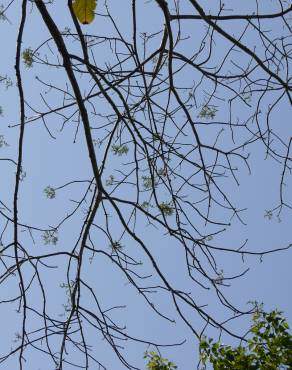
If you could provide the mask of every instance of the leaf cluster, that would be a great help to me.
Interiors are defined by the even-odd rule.
[[[231,369],[244,370],[267,370],[288,369],[292,369],[292,336],[288,331],[289,327],[285,319],[280,312],[275,310],[269,313],[261,312],[254,314],[253,319],[253,324],[250,330],[252,336],[244,347],[242,344],[235,348],[221,344],[220,342],[213,343],[213,339],[202,339],[200,343],[200,358],[205,368],[208,361],[213,365],[214,370],[227,370]]]
[[[154,351],[149,351],[151,352],[146,352],[144,356],[145,359],[149,359],[149,361],[147,365],[147,370],[172,370],[177,369],[177,366],[172,362],[162,357]]]

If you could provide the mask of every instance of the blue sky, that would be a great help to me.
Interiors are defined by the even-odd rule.
[[[55,139],[51,138],[40,119],[27,124],[25,130],[23,167],[26,175],[21,183],[19,210],[21,222],[44,229],[55,227],[74,208],[85,192],[92,175],[84,140],[84,134],[81,124],[74,143],[77,125],[75,116],[62,127],[62,117],[56,115],[46,118],[46,124]],[[234,160],[234,166],[238,166],[239,187],[230,177],[218,180],[237,207],[244,210],[241,214],[244,224],[234,217],[230,221],[230,214],[214,206],[211,213],[214,219],[230,222],[232,226],[209,242],[222,247],[236,249],[248,239],[246,249],[255,252],[285,247],[291,243],[291,210],[284,209],[278,218],[275,211],[270,219],[266,213],[279,204],[279,188],[282,165],[265,156],[265,148],[260,142],[247,147],[244,153],[250,153],[251,175],[242,162]],[[152,296],[155,304],[164,314],[175,320],[175,324],[156,315],[107,258],[94,256],[87,252],[82,276],[95,290],[104,310],[113,306],[128,306],[112,311],[112,318],[126,326],[129,334],[158,343],[171,344],[187,341],[180,346],[161,349],[163,355],[173,360],[181,370],[193,368],[197,351],[197,342],[175,311],[170,298],[163,292]],[[224,277],[231,277],[249,269],[248,273],[241,278],[233,281],[231,287],[221,287],[227,298],[244,310],[248,307],[247,301],[263,302],[266,310],[277,308],[283,311],[289,322],[292,322],[292,303],[289,294],[291,283],[291,250],[260,257],[246,256],[243,264],[242,255],[231,255],[222,251],[215,253],[218,269],[223,271]],[[179,245],[162,231],[154,228],[141,218],[137,223],[136,230],[158,262],[161,269],[176,288],[192,292],[197,304],[208,305],[207,311],[220,320],[227,318],[226,309],[219,304],[215,294],[198,288],[187,279],[184,256]],[[0,131],[9,145],[0,148],[1,158],[16,158],[18,133],[19,112],[14,73],[14,60],[17,29],[19,21],[19,5],[15,2],[7,12],[8,22],[0,22],[1,34],[5,36],[0,71],[0,75],[10,75],[14,85],[7,90],[1,85],[0,104],[4,114],[0,119]],[[36,76],[42,81],[64,89],[68,82],[61,68],[50,68],[35,61],[33,68],[22,67],[24,88],[28,103],[41,112],[47,111],[40,92],[51,107],[62,105],[63,94],[41,84]],[[45,245],[41,233],[32,231],[33,240],[26,229],[20,228],[21,241],[32,256],[55,251],[71,251],[78,236],[89,205],[84,202],[70,220],[59,228],[57,245]],[[51,269],[40,266],[39,270],[48,293],[48,311],[60,320],[64,318],[64,307],[67,303],[66,289],[59,286],[66,282],[67,257],[50,260]],[[15,335],[20,329],[20,315],[15,312],[16,302],[0,306],[2,350],[5,354],[14,344]],[[30,5],[22,48],[30,47],[34,50],[49,36],[36,9]],[[138,8],[139,32],[153,32],[163,27],[163,20],[154,2],[141,1]],[[283,98],[271,114],[270,121],[274,131],[287,143],[292,133],[288,101]],[[109,369],[124,369],[113,352],[95,331],[87,327],[88,340],[97,356]],[[0,199],[11,209],[16,167],[1,159],[2,180]],[[132,4],[128,1],[122,6],[109,1],[109,6],[120,29],[130,41],[131,35],[130,11]],[[182,33],[191,37],[181,42],[178,50],[189,55],[196,47],[197,35],[201,35],[205,27],[188,20],[182,27]],[[143,274],[154,273],[144,254],[132,240],[125,238],[121,242],[128,254],[144,263],[139,271]],[[106,121],[102,115],[110,111],[102,99],[95,99],[88,107],[93,128]],[[73,27],[66,6],[56,3],[47,7],[60,28]],[[26,353],[27,369],[53,369],[43,355],[30,349]],[[119,177],[119,172],[127,169],[127,158],[110,155],[103,181],[111,174]],[[143,368],[143,354],[147,346],[126,343],[124,352],[138,368]],[[260,99],[255,92],[251,98],[251,109],[235,101],[233,122],[246,120]],[[102,17],[97,17],[92,25],[82,28],[84,32],[108,35],[112,30]],[[17,279],[11,278],[0,286],[0,296],[4,300],[18,293]],[[102,44],[96,48],[96,61],[100,68],[111,62],[110,48]],[[218,122],[228,120],[228,94],[216,100]],[[210,68],[224,53],[229,45],[216,35]],[[94,228],[91,235],[95,248],[110,251],[109,243],[101,232]],[[273,92],[261,101],[260,123],[264,128],[267,109],[276,99],[277,92]],[[176,81],[183,86],[189,86],[199,78],[191,69],[186,68],[184,73],[179,74]],[[197,130],[206,143],[213,142],[219,130],[200,124]],[[210,82],[204,82],[195,92],[199,112],[211,87]],[[256,11],[255,2],[230,2],[225,7],[230,8],[232,3],[236,13]],[[112,238],[117,241],[124,229],[111,210],[110,225]],[[34,283],[28,294],[32,306],[41,307],[40,288]],[[46,55],[51,63],[56,62],[54,45],[51,41],[49,49],[45,45],[38,50],[40,59]],[[47,199],[43,191],[49,185],[56,188],[75,180],[82,181],[57,190],[55,199]],[[183,307],[184,312],[198,330],[202,330],[203,322],[187,307]],[[207,233],[219,230],[205,225],[198,216],[188,211],[197,226]],[[231,22],[224,28],[238,36],[245,23]],[[278,1],[268,1],[260,9],[260,13],[269,13],[278,8]],[[225,131],[217,144],[223,148],[232,145],[230,132]],[[251,30],[243,40],[251,49],[257,42],[257,34]],[[131,199],[134,193],[129,184],[116,192],[118,196]],[[269,20],[264,26],[272,28],[275,35],[281,35],[283,25]],[[3,245],[11,243],[12,229],[10,225],[3,235]],[[233,330],[248,328],[248,322],[244,320],[230,325]],[[84,288],[82,304],[90,306],[94,303]],[[292,200],[289,190],[289,173],[286,178],[285,195],[288,202]],[[88,79],[82,77],[79,81],[84,92],[90,88]],[[239,129],[234,138],[240,143],[248,134]],[[28,282],[33,273],[31,266],[24,266],[24,272]],[[13,357],[2,368],[15,368],[17,359]],[[98,212],[95,223],[102,225],[105,220],[102,212]],[[71,52],[80,53],[78,44],[68,42]],[[38,328],[39,322],[31,316],[29,320],[32,330]],[[104,148],[96,145],[96,157],[101,159]],[[81,362],[77,352],[70,351],[71,358]],[[157,47],[157,41],[150,39],[149,49]],[[210,328],[207,334],[216,337],[218,332]],[[99,139],[99,131],[92,129],[94,139]],[[185,11],[192,10],[185,2],[181,2]],[[154,276],[150,281],[155,285],[160,281]],[[225,342],[234,343],[233,339],[223,336]],[[196,199],[197,193],[188,192],[190,197]],[[256,71],[258,78],[264,77],[262,71]],[[123,207],[124,216],[129,213],[129,208]],[[240,64],[242,55],[233,57]],[[5,220],[2,216],[0,227],[4,228]],[[28,117],[35,114],[27,107]],[[105,12],[104,8],[99,4],[98,12]],[[63,113],[69,116],[73,111],[69,109]],[[207,6],[208,2],[200,1],[201,6]],[[190,138],[186,136],[185,142],[190,144]],[[193,109],[192,114],[197,120],[197,114]],[[167,128],[169,135],[174,128]],[[190,171],[186,165],[182,171]],[[161,191],[161,199],[167,195]],[[98,114],[92,114],[94,108]]]

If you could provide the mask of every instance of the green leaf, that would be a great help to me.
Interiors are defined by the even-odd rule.
[[[75,16],[76,16],[80,23],[84,24],[88,24],[92,22],[93,21],[95,16],[94,11],[96,7],[96,0],[75,0],[72,5]]]

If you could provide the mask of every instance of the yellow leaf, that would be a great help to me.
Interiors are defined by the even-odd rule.
[[[72,5],[75,16],[76,16],[80,23],[84,24],[88,24],[92,22],[94,18],[94,11],[96,7],[96,0],[74,0],[74,1]]]

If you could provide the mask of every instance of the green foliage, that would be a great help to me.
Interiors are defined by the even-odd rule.
[[[110,246],[111,250],[114,252],[116,252],[122,249],[123,247],[119,241],[112,241],[111,245]]]
[[[26,175],[26,172],[21,166],[20,171],[19,180],[22,181],[25,179]]]
[[[44,189],[44,192],[47,198],[50,199],[54,199],[56,196],[56,190],[52,187],[50,185],[48,186]]]
[[[31,48],[27,48],[23,51],[22,55],[23,61],[25,65],[27,68],[31,68],[33,65],[34,60],[33,57],[34,53],[32,49]]]
[[[153,181],[151,176],[142,176],[143,186],[145,190],[148,190],[152,188],[157,186],[158,185],[158,181],[155,179],[153,179]]]
[[[100,148],[102,145],[102,139],[101,141],[98,137],[97,139],[93,139],[93,142],[94,146],[98,146]]]
[[[164,358],[159,355],[154,351],[150,351],[152,352],[146,352],[144,356],[144,358],[149,360],[149,361],[147,365],[147,370],[172,370],[177,369],[177,366],[173,363]]]
[[[163,202],[159,204],[159,208],[160,210],[164,215],[165,216],[171,216],[173,213],[174,212],[171,202]]]
[[[6,89],[7,89],[13,85],[11,78],[6,75],[7,76],[1,76],[0,74],[0,82],[1,84],[5,84]]]
[[[11,78],[10,79],[7,75],[5,76],[0,75],[0,83],[5,85],[6,89],[7,89],[13,85]],[[3,114],[3,109],[1,105],[0,107],[0,116],[4,115]],[[0,8],[0,20],[1,18],[1,6]]]
[[[167,168],[160,168],[158,171],[158,175],[164,177],[168,176],[167,175]]]
[[[117,145],[113,144],[111,148],[111,149],[115,156],[116,155],[121,156],[128,153],[129,149],[127,145]]]
[[[0,148],[7,146],[8,146],[8,144],[5,140],[3,135],[0,135]],[[0,115],[1,113],[1,107],[0,109]]]
[[[264,218],[267,218],[270,222],[271,220],[276,218],[279,223],[281,222],[281,219],[279,215],[281,213],[277,212],[274,212],[277,210],[275,209],[271,210],[265,210]]]
[[[214,283],[219,285],[223,284],[224,280],[224,272],[225,271],[221,270],[220,271],[215,279],[213,279]]]
[[[217,108],[214,106],[208,105],[204,105],[199,114],[198,117],[204,119],[208,120],[216,118],[215,117],[217,112]]]
[[[268,219],[269,220],[271,220],[273,217],[273,211],[271,210],[266,210],[265,213],[264,217]]]
[[[72,309],[71,298],[70,299],[71,292],[74,288],[75,284],[76,284],[74,280],[70,280],[69,284],[67,283],[62,283],[60,284],[60,288],[65,289],[65,293],[67,297],[67,303],[63,304],[62,305],[64,309],[64,317],[66,313],[70,313],[71,309]]]
[[[113,175],[110,175],[106,180],[106,186],[112,186],[114,183],[115,179]]]
[[[141,205],[141,209],[142,208],[146,210],[150,209],[148,208],[151,207],[150,203],[147,201],[143,201]]]
[[[156,141],[162,141],[162,138],[160,134],[158,133],[153,133],[152,136],[153,136],[153,140]]]
[[[244,347],[242,344],[235,348],[221,344],[220,342],[213,343],[213,339],[202,339],[200,343],[200,357],[205,369],[205,365],[209,362],[213,365],[214,370],[228,370],[232,369],[241,370],[265,370],[292,369],[292,335],[288,332],[289,326],[279,311],[273,311],[269,313],[261,312],[256,313],[253,317],[253,323],[250,330],[252,336]]]
[[[244,92],[242,93],[241,94],[242,98],[244,99],[246,103],[250,103],[251,102],[252,94],[251,92]]]
[[[55,230],[46,230],[42,236],[43,240],[46,246],[47,245],[52,244],[52,245],[56,245],[58,241],[57,231]]]

